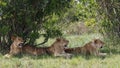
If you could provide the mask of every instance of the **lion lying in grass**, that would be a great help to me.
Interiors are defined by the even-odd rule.
[[[35,55],[39,55],[46,54],[57,56],[62,56],[66,58],[69,58],[73,55],[66,53],[65,54],[64,48],[65,50],[65,46],[66,48],[69,42],[68,40],[61,38],[57,38],[55,42],[49,47],[40,47],[38,48],[33,46],[27,45],[23,45],[23,39],[20,37],[13,37],[15,36],[11,37],[11,39],[13,42],[10,47],[10,51],[9,54],[7,54],[4,56],[8,58],[19,53],[27,53]]]
[[[13,42],[10,47],[10,52],[4,56],[8,58],[21,52],[22,52],[22,46],[24,41],[23,40],[21,37],[18,37],[12,36],[11,39]]]
[[[107,54],[105,53],[100,53],[99,49],[100,51],[100,47],[101,49],[104,45],[104,42],[99,39],[93,39],[95,40],[91,41],[83,46],[83,47],[70,48],[66,48],[65,51],[66,53],[77,54],[91,55],[100,56],[105,56]]]

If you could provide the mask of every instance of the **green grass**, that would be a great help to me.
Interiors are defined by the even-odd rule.
[[[120,55],[118,54],[109,54],[104,58],[96,57],[92,56],[88,57],[90,58],[88,59],[82,56],[75,56],[71,59],[65,59],[61,57],[55,57],[46,55],[40,56],[34,56],[24,55],[21,57],[13,57],[9,59],[3,57],[3,55],[0,55],[0,68],[120,68]],[[99,38],[103,40],[102,36],[99,34],[85,34],[80,36],[76,35],[72,36],[66,36],[66,38],[70,41],[69,46],[69,47],[73,47],[82,46],[86,43],[95,38]],[[48,46],[55,41],[55,39],[51,39],[44,45],[47,46]],[[39,39],[38,41],[37,39],[37,43],[41,42],[42,40],[43,39]],[[106,48],[103,48],[104,52]]]
[[[120,58],[120,55],[109,55],[109,56],[103,59],[101,58],[93,57],[89,59],[85,59],[85,58],[80,56],[76,56],[71,59],[58,58],[54,58],[49,56],[47,57],[37,58],[36,56],[33,58],[28,56],[24,56],[21,58],[15,57],[8,59],[1,57],[0,60],[0,68],[120,68],[120,60],[119,62]]]

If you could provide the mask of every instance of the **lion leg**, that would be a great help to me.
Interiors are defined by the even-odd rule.
[[[11,49],[9,53],[4,55],[5,58],[9,58],[13,56],[12,52],[13,52]]]
[[[106,53],[99,53],[99,56],[106,56],[108,54]]]
[[[63,57],[67,59],[73,58],[71,57],[74,55],[67,53],[64,53],[60,54],[56,54],[53,56],[58,57]]]
[[[106,53],[101,53],[98,51],[97,50],[94,54],[95,56],[104,57],[108,54]]]
[[[94,56],[100,56],[100,54],[98,50],[94,50],[93,52]]]
[[[73,54],[66,53],[62,53],[64,54],[61,54],[64,58],[69,59],[73,57]]]
[[[9,58],[13,56],[10,54],[5,54],[4,56],[5,58]]]

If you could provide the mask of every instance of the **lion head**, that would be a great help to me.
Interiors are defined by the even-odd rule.
[[[96,48],[102,48],[104,46],[104,42],[99,39],[94,39],[94,41],[93,41]]]
[[[59,56],[57,55],[61,54],[66,52],[64,51],[67,46],[69,42],[69,41],[63,38],[57,38],[55,42],[50,46],[50,52],[54,54],[54,56]]]
[[[56,43],[57,43],[62,47],[66,48],[69,42],[69,41],[63,38],[58,38],[56,39]]]
[[[13,54],[19,54],[17,53],[21,52],[22,47],[23,43],[24,42],[22,38],[17,36],[16,38],[16,36],[12,36],[11,39],[13,43],[11,44],[10,49],[10,53]]]

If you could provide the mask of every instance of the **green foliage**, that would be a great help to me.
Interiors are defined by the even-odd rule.
[[[88,32],[97,32],[102,29],[99,28],[100,26],[99,27],[100,23],[102,20],[99,20],[99,16],[98,11],[99,6],[96,1],[97,0],[79,0],[74,3],[73,1],[72,5],[73,3],[72,9],[71,7],[67,13],[66,12],[65,20],[67,16],[67,19],[69,19],[68,23],[70,20],[73,22],[75,21],[84,23],[88,28],[90,31]]]
[[[35,44],[35,40],[42,36],[46,37],[45,38],[45,40],[44,44],[49,38],[53,38],[59,36],[61,36],[62,35],[61,28],[57,26],[60,26],[59,21],[64,14],[65,11],[66,13],[69,7],[70,9],[70,4],[72,0],[71,1],[65,0],[50,0],[52,1],[46,0],[15,0],[1,0],[0,3],[0,40],[3,43],[8,43],[9,46],[10,44],[10,36],[13,35],[17,35],[23,37],[26,42],[25,43]],[[5,40],[1,39],[2,38],[7,39]],[[41,41],[40,43],[42,43]]]
[[[99,10],[99,14],[101,15],[100,18],[102,21],[101,20],[101,25],[103,30],[102,30],[105,35],[109,38],[113,40],[111,41],[118,41],[117,37],[118,38],[120,38],[120,24],[119,26],[120,22],[120,8],[119,10],[120,6],[119,4],[120,2],[119,0],[112,0],[106,1],[108,0],[104,1],[97,1],[100,7]]]
[[[98,11],[98,5],[96,1],[97,0],[79,0],[81,1],[77,1],[74,3],[73,1],[72,5],[73,5],[71,9],[68,10],[70,11],[66,13],[66,15],[68,18],[69,19],[72,21],[81,21],[85,22],[86,25],[91,27],[95,27],[97,24],[98,18],[98,14],[97,9]]]
[[[90,19],[89,19],[85,21],[85,25],[88,26],[93,27],[97,24],[96,23],[94,18]]]
[[[7,34],[8,34],[8,33],[10,30],[9,26],[1,26],[0,29],[1,34],[4,36]]]
[[[8,4],[6,2],[2,1],[0,1],[0,5],[2,6],[6,6]]]

